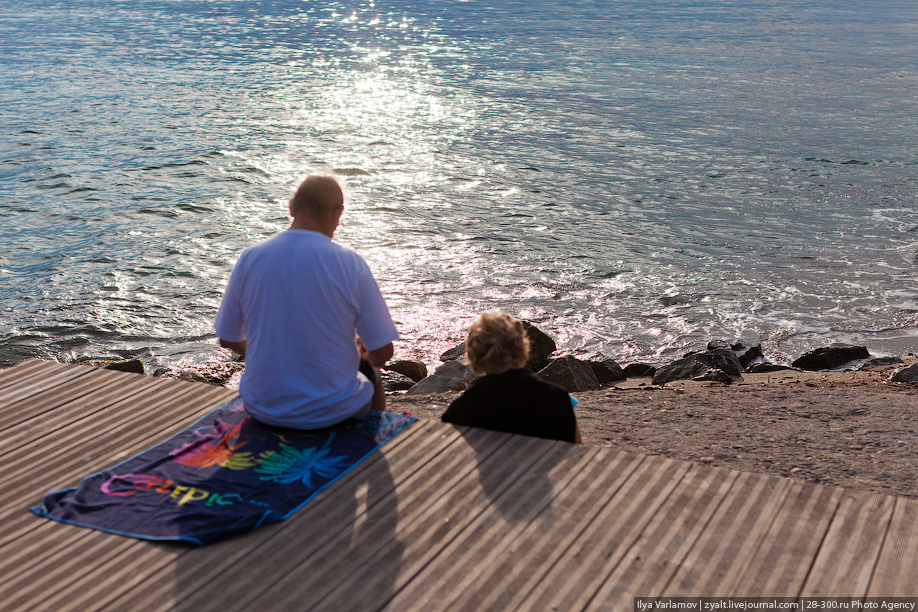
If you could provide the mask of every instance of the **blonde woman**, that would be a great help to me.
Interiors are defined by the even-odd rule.
[[[536,437],[582,443],[573,408],[577,401],[562,387],[540,380],[525,366],[529,355],[529,341],[521,322],[501,312],[493,311],[481,314],[469,328],[466,343],[466,359],[478,376],[460,397],[453,401],[441,419],[446,422]]]

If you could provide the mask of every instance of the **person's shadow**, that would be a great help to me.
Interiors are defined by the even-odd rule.
[[[487,431],[474,428],[465,428],[462,435],[468,445],[475,451],[480,484],[490,502],[508,522],[530,522],[540,514],[550,510],[554,494],[550,473],[570,451],[569,445],[555,441]]]
[[[404,546],[397,538],[397,500],[393,479],[384,454],[377,451],[284,521],[259,527],[246,534],[201,547],[171,545],[178,557],[174,565],[173,610],[196,612],[212,610],[295,610],[364,611],[378,608],[392,597]]]

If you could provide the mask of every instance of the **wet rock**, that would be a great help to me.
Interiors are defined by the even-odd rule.
[[[898,357],[877,357],[869,360],[861,365],[858,369],[860,371],[866,371],[887,369],[899,364],[904,364],[904,361]]]
[[[386,371],[394,372],[402,375],[417,383],[428,375],[427,367],[424,363],[418,360],[396,360],[385,365],[382,369]]]
[[[835,369],[852,361],[869,358],[870,355],[866,347],[838,343],[827,347],[818,348],[808,352],[792,362],[792,366],[801,370],[814,371]]]
[[[623,372],[627,378],[632,378],[651,377],[655,375],[657,368],[649,364],[637,363],[627,364],[623,370]]]
[[[523,320],[522,324],[528,335],[530,346],[530,355],[526,366],[534,371],[538,371],[544,368],[549,362],[551,356],[557,348],[553,339],[530,322]]]
[[[601,385],[612,382],[626,380],[624,372],[620,365],[613,359],[600,355],[585,359],[592,369],[594,374]]]
[[[600,388],[600,384],[591,366],[588,362],[578,359],[572,356],[562,356],[550,361],[547,366],[539,371],[538,375],[541,379],[558,385],[570,392],[596,390]]]
[[[789,366],[763,362],[753,364],[744,371],[748,373],[768,373],[780,371],[790,370],[794,369]]]
[[[131,359],[127,360],[113,362],[103,366],[106,369],[141,374],[145,374],[145,365],[140,359]]]
[[[159,368],[152,374],[158,377],[205,383],[217,386],[224,386],[237,374],[243,370],[245,366],[244,362],[232,361],[218,361],[181,368],[172,366]]]
[[[734,350],[743,369],[745,370],[763,361],[765,359],[760,344],[752,347],[744,347],[738,351]]]
[[[125,360],[113,359],[103,359],[83,359],[78,361],[77,364],[99,367],[105,369],[141,374],[145,374],[145,364],[139,359],[129,359]]]
[[[891,376],[889,380],[891,382],[918,382],[918,363],[917,363],[910,366],[898,369]]]
[[[439,358],[441,362],[447,362],[461,360],[465,354],[465,344],[464,342],[442,353]]]
[[[401,373],[395,371],[383,370],[381,374],[382,381],[385,392],[407,391],[417,383],[413,379]]]
[[[179,373],[175,378],[183,381],[207,384],[215,384],[205,377],[201,373],[191,370],[186,370]]]
[[[758,361],[765,359],[760,345],[753,346],[749,347],[740,342],[731,343],[726,341],[720,341],[712,341],[707,344],[707,351],[729,350],[735,353],[743,370],[745,370]],[[692,355],[690,354],[685,357]]]
[[[728,349],[719,349],[709,351],[694,353],[672,363],[657,370],[652,381],[654,385],[662,385],[675,380],[695,379],[708,380],[721,380],[742,381],[742,367],[734,352]],[[720,370],[727,376],[723,377],[712,370]]]
[[[454,360],[446,362],[436,369],[434,373],[418,382],[406,392],[410,395],[426,395],[444,393],[450,391],[463,391],[475,377],[473,370],[463,362]]]

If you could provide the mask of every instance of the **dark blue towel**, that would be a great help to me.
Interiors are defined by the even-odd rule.
[[[204,544],[254,529],[262,523],[284,520],[414,420],[412,416],[373,411],[362,421],[351,419],[334,427],[305,431],[266,426],[250,418],[238,397],[222,405],[174,437],[114,467],[84,479],[77,487],[48,494],[41,504],[31,509],[35,514],[63,522],[139,538],[155,540],[183,540]]]

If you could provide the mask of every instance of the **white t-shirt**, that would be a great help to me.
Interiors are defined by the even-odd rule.
[[[246,340],[246,365],[239,388],[247,412],[266,424],[304,429],[322,428],[337,423],[360,411],[372,398],[373,384],[358,371],[359,355],[355,342],[355,333],[361,337],[369,350],[378,349],[397,339],[398,334],[377,284],[367,264],[359,255],[336,244],[322,233],[290,229],[243,251],[231,275],[215,323],[218,337],[231,342]]]

